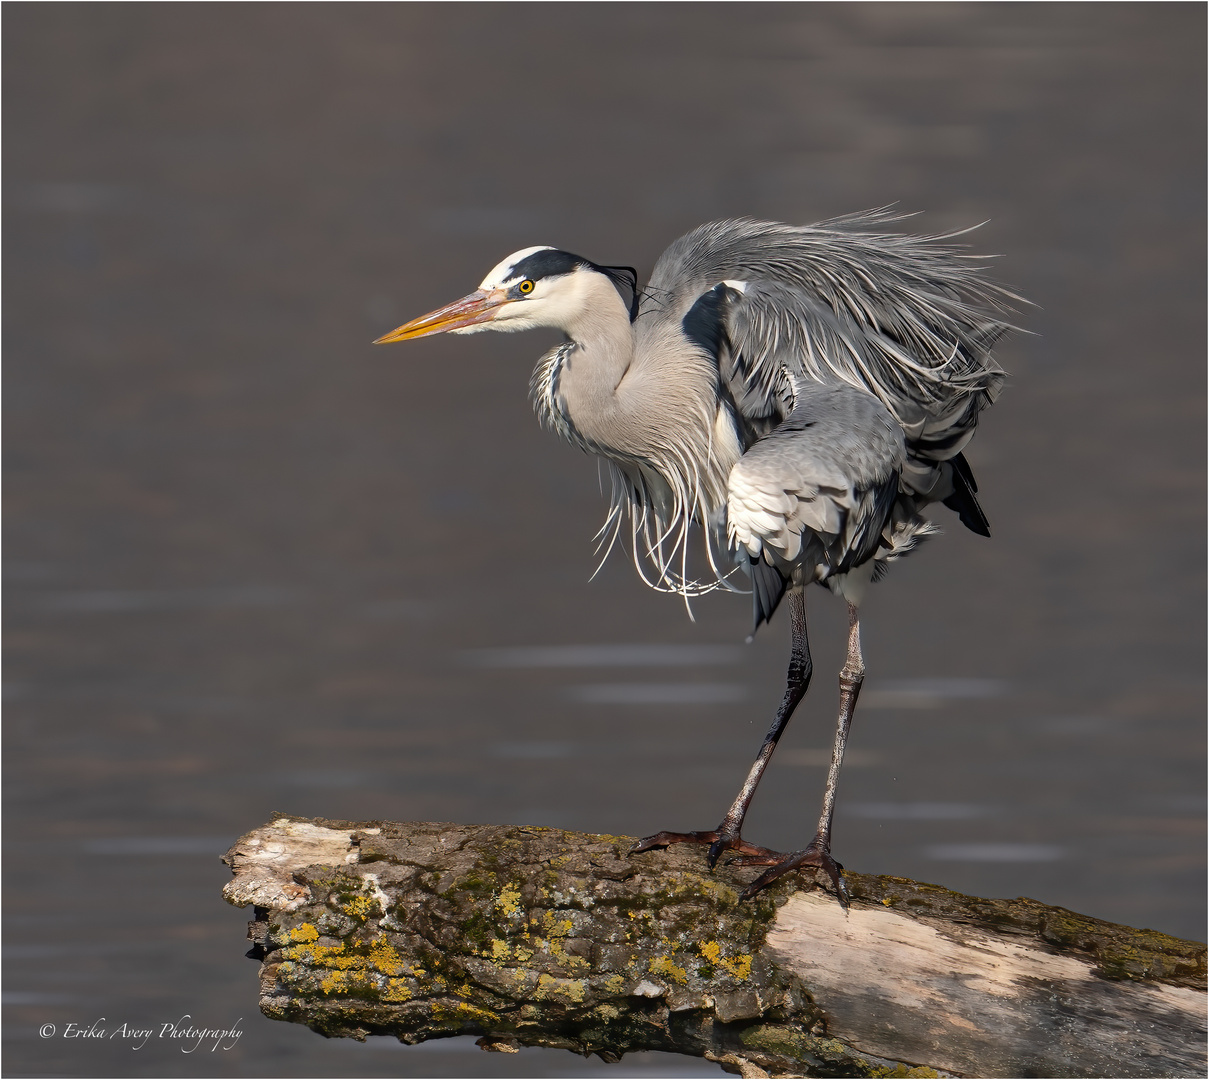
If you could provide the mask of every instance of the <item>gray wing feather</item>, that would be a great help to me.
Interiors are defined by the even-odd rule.
[[[924,501],[950,494],[952,469],[939,465],[958,454],[971,437],[980,411],[995,400],[1005,376],[990,354],[991,345],[1012,326],[997,316],[1022,298],[980,276],[980,260],[945,242],[952,236],[916,237],[885,232],[881,226],[908,216],[881,209],[800,227],[744,219],[706,224],[674,243],[655,265],[642,308],[646,314],[682,319],[705,292],[728,280],[744,282],[742,289],[723,286],[718,310],[725,327],[725,341],[719,351],[720,375],[739,417],[749,425],[748,439],[763,434],[792,411],[790,388],[796,380],[846,384],[872,393],[890,412],[906,434],[909,458],[905,482]]]
[[[902,431],[886,408],[866,392],[841,385],[810,384],[799,388],[798,404],[788,418],[772,432],[755,442],[732,470],[728,487],[728,532],[732,544],[785,569],[801,580],[824,580],[873,559],[883,544],[883,533],[890,529],[905,451]]]

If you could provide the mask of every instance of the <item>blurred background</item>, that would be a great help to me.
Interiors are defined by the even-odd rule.
[[[712,1064],[648,1054],[611,1066],[555,1051],[483,1055],[468,1038],[422,1047],[331,1040],[260,1017],[241,913],[222,902],[223,851],[274,811],[340,818],[522,823],[631,834],[714,826],[734,794],[780,697],[789,637],[783,613],[747,648],[749,601],[725,596],[684,605],[648,591],[616,556],[591,583],[592,539],[606,509],[592,461],[538,429],[526,397],[529,369],[552,340],[540,334],[449,338],[375,349],[372,338],[471,289],[509,251],[544,242],[646,273],[668,242],[706,219],[745,214],[799,223],[897,201],[921,232],[988,223],[968,239],[977,252],[1005,254],[990,271],[1036,302],[999,356],[1014,377],[968,451],[995,535],[987,542],[939,511],[947,534],[895,568],[863,608],[868,673],[838,800],[835,852],[851,870],[907,875],[983,896],[1029,896],[1107,919],[1203,939],[1204,893],[1204,6],[1192,4],[13,5],[4,10],[6,458],[6,1074],[12,1076],[717,1076]],[[760,791],[745,836],[789,849],[809,839],[825,774],[844,639],[843,605],[818,589],[809,599],[817,679]],[[158,1026],[187,1014],[206,1027],[242,1025],[234,1048],[185,1054],[179,1042],[63,1039],[67,1023]]]

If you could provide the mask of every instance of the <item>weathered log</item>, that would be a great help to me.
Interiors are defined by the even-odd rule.
[[[847,912],[805,874],[791,875],[748,902],[737,896],[758,871],[722,865],[709,873],[702,851],[688,846],[630,856],[631,838],[541,828],[344,822],[281,816],[243,837],[224,857],[235,873],[224,894],[236,906],[255,905],[250,956],[261,960],[260,1009],[271,1018],[303,1023],[326,1036],[392,1035],[407,1043],[457,1035],[477,1034],[484,1049],[509,1050],[520,1044],[562,1048],[615,1061],[628,1051],[661,1050],[705,1057],[745,1076],[1204,1076],[1206,946],[1098,920],[1028,900],[984,900],[904,879],[847,874],[853,902]]]

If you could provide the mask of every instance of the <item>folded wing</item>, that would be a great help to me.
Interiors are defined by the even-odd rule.
[[[753,573],[753,618],[756,627],[771,616],[788,584],[830,583],[877,558],[900,554],[905,535],[896,536],[895,508],[905,454],[903,431],[884,406],[867,392],[839,384],[808,383],[797,388],[797,404],[786,420],[753,443],[731,471],[728,485],[727,524],[730,546],[747,552]],[[914,534],[927,529],[919,521]]]
[[[882,209],[805,227],[741,220],[707,224],[673,244],[657,264],[648,290],[651,304],[682,318],[685,332],[718,358],[721,388],[729,399],[742,443],[749,446],[787,420],[797,405],[795,387],[812,384],[844,385],[876,397],[902,429],[906,447],[901,479],[904,494],[920,505],[943,500],[974,532],[989,533],[975,494],[976,486],[961,451],[973,434],[980,412],[994,401],[1006,376],[991,356],[991,347],[1011,326],[998,316],[1020,298],[980,276],[980,262],[938,237],[916,237],[885,232],[882,226],[903,216]]]

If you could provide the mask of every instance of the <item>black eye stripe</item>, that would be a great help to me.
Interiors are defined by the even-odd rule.
[[[564,251],[544,249],[522,259],[511,268],[511,276],[523,275],[525,279],[538,280],[544,277],[571,273],[580,265],[588,264],[588,260]]]

